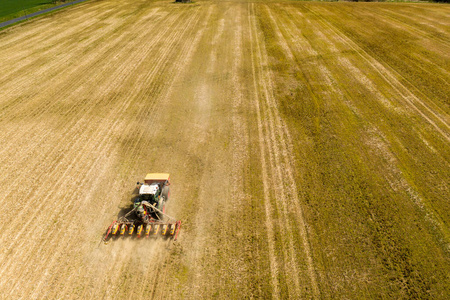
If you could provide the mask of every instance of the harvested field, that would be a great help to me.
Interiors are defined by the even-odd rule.
[[[187,5],[139,0],[105,0],[89,2],[0,31],[0,245],[0,299],[108,299],[313,298],[317,299],[414,298],[446,299],[450,298],[450,98],[450,9],[449,5],[417,4],[202,1]],[[149,172],[170,172],[172,183],[168,212],[184,223],[177,243],[160,240],[118,240],[106,245],[100,243],[103,233],[121,210],[130,204],[136,184]]]

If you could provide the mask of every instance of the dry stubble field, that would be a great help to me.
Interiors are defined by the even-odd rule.
[[[0,299],[34,299],[325,298],[419,298],[442,299],[450,297],[450,189],[450,96],[450,9],[449,5],[415,4],[378,4],[218,1],[200,1],[188,5],[138,0],[106,0],[89,2],[0,31]],[[119,240],[106,245],[100,243],[103,232],[123,207],[128,207],[136,183],[149,171],[172,173],[172,194],[167,211],[184,222],[178,242],[139,240]]]

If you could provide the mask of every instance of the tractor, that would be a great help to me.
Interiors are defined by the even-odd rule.
[[[133,207],[130,211],[110,225],[103,239],[104,242],[108,242],[110,238],[124,237],[126,236],[139,238],[144,237],[148,238],[151,236],[162,236],[176,240],[181,226],[181,221],[169,216],[165,212],[165,207],[166,203],[169,199],[170,193],[170,174],[166,173],[150,173],[146,175],[143,183],[137,182],[137,187],[139,191],[138,197],[134,200]]]

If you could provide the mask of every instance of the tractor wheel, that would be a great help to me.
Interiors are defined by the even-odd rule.
[[[168,201],[169,200],[170,190],[169,186],[165,186],[162,190],[162,196],[164,197],[165,201]]]
[[[158,202],[157,208],[164,213],[165,213],[165,197],[162,196]],[[158,217],[162,220],[163,218],[163,214],[158,211],[157,212]]]

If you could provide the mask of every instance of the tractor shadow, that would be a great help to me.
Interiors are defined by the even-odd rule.
[[[118,219],[124,216],[130,211],[134,208],[134,207],[133,203],[130,204],[125,206],[119,207],[119,211],[117,215],[117,219]]]
[[[139,190],[136,188],[130,200],[129,204],[122,206],[119,207],[119,211],[117,215],[117,217],[118,219],[123,216],[125,215],[134,208],[134,203],[136,199],[139,195]]]

